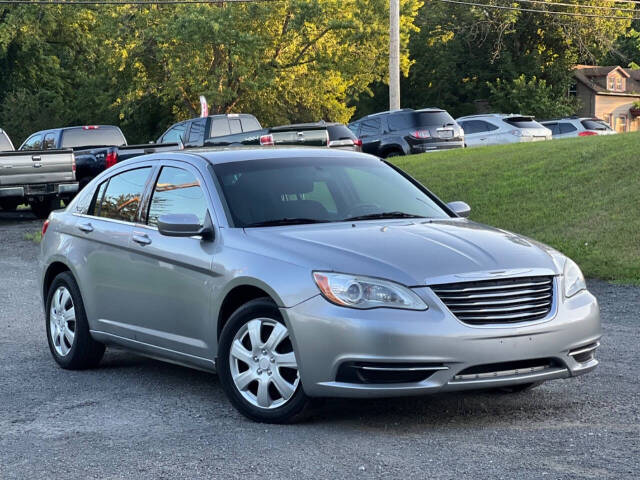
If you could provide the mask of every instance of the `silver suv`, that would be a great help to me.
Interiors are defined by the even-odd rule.
[[[588,292],[579,266],[559,252],[521,236],[466,220],[470,208],[462,202],[446,204],[406,174],[374,156],[340,150],[295,148],[175,152],[138,157],[118,164],[93,179],[64,211],[53,212],[43,228],[41,289],[45,306],[47,339],[52,356],[65,369],[97,367],[107,344],[120,346],[157,358],[218,373],[222,387],[235,407],[252,420],[285,423],[303,415],[312,397],[385,397],[482,388],[524,390],[551,379],[571,377],[591,371],[598,363],[594,355],[601,334],[598,301]]]
[[[582,118],[574,117],[542,122],[542,125],[551,130],[554,139],[561,138],[580,137],[587,136],[616,134],[617,132],[610,127],[606,122],[597,118],[585,117]]]
[[[461,117],[455,120],[464,129],[465,143],[467,147],[537,141],[552,139],[551,131],[536,121],[532,116],[509,114],[483,114]]]

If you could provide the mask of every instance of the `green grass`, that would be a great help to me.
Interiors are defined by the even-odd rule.
[[[36,231],[34,232],[30,232],[24,233],[23,238],[25,240],[32,241],[35,243],[40,243],[42,239],[42,235],[41,231]]]
[[[640,132],[620,135],[578,138],[536,143],[474,148],[395,158],[394,162],[424,184],[445,201],[464,200],[472,206],[472,220],[520,233],[552,246],[574,259],[581,267],[586,276],[624,283],[640,284]]]

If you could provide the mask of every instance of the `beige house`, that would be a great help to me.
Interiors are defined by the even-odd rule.
[[[597,117],[606,121],[618,132],[640,131],[640,108],[634,108],[634,102],[640,102],[640,70],[633,70],[616,66],[599,66],[577,65],[574,74],[576,80],[575,89],[571,91],[580,101],[581,106],[578,112],[579,116]]]

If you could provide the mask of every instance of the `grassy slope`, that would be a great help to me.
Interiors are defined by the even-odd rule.
[[[473,220],[524,234],[554,247],[576,260],[587,276],[617,281],[640,284],[640,132],[621,135],[567,139],[538,143],[476,148],[397,158],[394,162],[426,185],[444,201],[463,200],[471,205]]]

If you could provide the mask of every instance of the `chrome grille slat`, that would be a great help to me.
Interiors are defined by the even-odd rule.
[[[461,306],[459,307],[472,306],[499,305],[505,305],[523,303],[534,301],[540,301],[546,299],[551,299],[551,293],[547,293],[537,296],[529,296],[524,298],[520,298],[505,300],[481,301],[458,303],[447,302],[448,307],[454,307]]]
[[[551,284],[551,280],[547,280],[542,282],[533,282],[500,286],[473,287],[457,289],[443,288],[445,289],[440,288],[437,286],[432,287],[434,290],[437,289],[442,292],[451,293],[461,293],[473,291],[500,290],[507,289],[522,288],[533,287],[543,285],[547,286]]]
[[[467,295],[447,296],[445,292],[435,289],[434,290],[440,297],[442,299],[458,300],[463,299],[486,298],[499,298],[507,296],[518,296],[546,292],[550,291],[552,287],[550,285],[540,289],[534,289],[512,291],[500,293],[474,294]]]
[[[550,306],[551,302],[549,301],[543,303],[529,304],[515,306],[503,307],[490,308],[476,309],[465,309],[451,308],[451,311],[456,314],[473,313],[483,313],[504,312],[508,312],[524,310],[530,310],[535,308],[546,307]]]
[[[431,289],[458,319],[466,323],[481,325],[487,324],[514,323],[530,321],[545,318],[551,311],[553,305],[554,285],[552,276],[535,277],[496,279],[466,282],[461,282],[453,284],[433,285]]]

